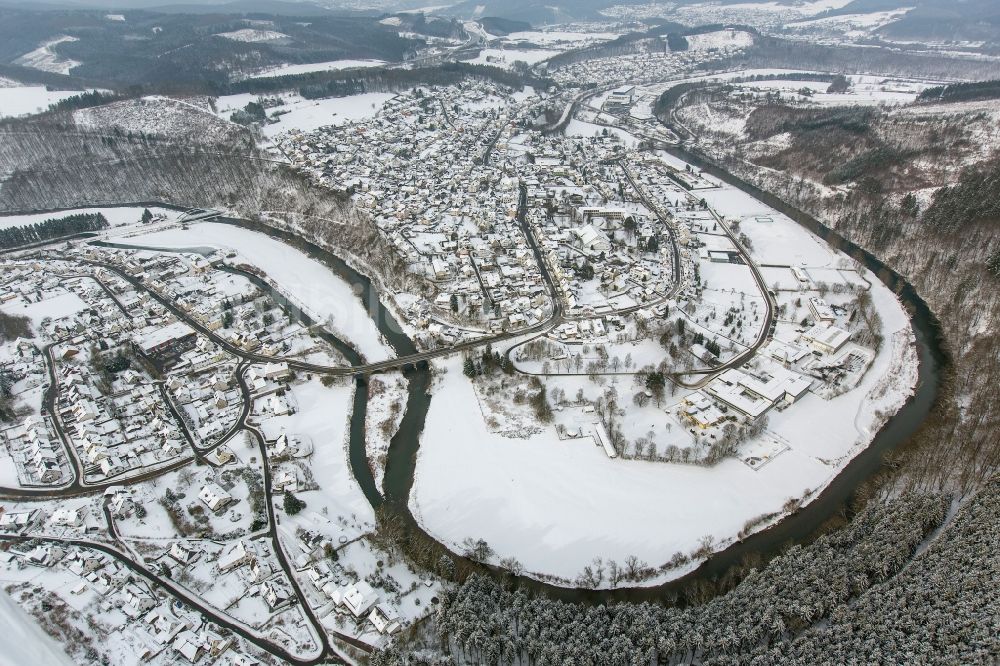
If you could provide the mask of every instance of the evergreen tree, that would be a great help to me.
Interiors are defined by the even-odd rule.
[[[306,507],[306,503],[289,492],[284,492],[284,498],[283,505],[285,512],[289,515],[295,515]]]

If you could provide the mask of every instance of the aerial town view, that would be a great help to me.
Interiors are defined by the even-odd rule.
[[[78,1],[49,5],[0,1],[0,613],[9,629],[0,664],[368,665],[525,664],[989,664],[1000,658],[1000,451],[996,385],[1000,378],[1000,30],[992,0],[971,0],[960,12],[941,0],[622,3],[618,0],[463,2],[424,8],[404,0]]]

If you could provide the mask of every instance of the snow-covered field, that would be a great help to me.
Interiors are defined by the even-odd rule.
[[[321,71],[334,71],[346,69],[376,67],[386,64],[385,61],[370,59],[363,60],[344,59],[339,60],[302,64],[285,64],[263,70],[252,75],[247,78],[260,78],[302,74]]]
[[[0,306],[0,310],[12,315],[28,317],[36,330],[40,330],[43,320],[70,317],[88,308],[87,303],[74,293],[68,292],[30,303],[19,303],[15,302],[7,303]]]
[[[289,113],[281,115],[279,123],[265,126],[262,133],[269,138],[287,131],[299,131],[308,132],[327,125],[339,125],[373,116],[381,108],[383,104],[394,96],[392,93],[364,93],[345,97],[308,100],[300,98],[283,108],[292,108]]]
[[[264,234],[229,225],[207,222],[190,225],[189,230],[173,229],[128,239],[131,244],[176,248],[208,246],[235,251],[238,255],[234,263],[246,262],[262,269],[278,288],[317,320],[326,324],[331,331],[343,336],[358,349],[370,361],[383,360],[392,356],[391,350],[381,339],[377,329],[349,284],[333,273],[325,266],[296,249]]]
[[[900,18],[914,7],[910,6],[884,11],[854,14],[846,14],[807,20],[786,24],[786,28],[796,31],[805,32],[814,32],[818,31],[843,33],[845,37],[852,38],[864,37],[872,33],[876,29]]]
[[[638,143],[638,139],[633,135],[617,127],[607,127],[600,125],[579,120],[575,118],[568,123],[565,133],[569,136],[592,137],[603,134],[605,129],[610,134],[618,135],[624,145],[630,147],[635,147]]]
[[[523,43],[530,43],[545,46],[558,46],[565,49],[600,42],[612,40],[618,37],[619,33],[609,32],[586,32],[555,30],[547,31],[522,31],[510,33],[503,38],[503,42],[512,44]]]
[[[114,227],[128,225],[137,223],[145,210],[143,207],[126,207],[102,207],[73,209],[64,211],[15,215],[0,215],[0,229],[34,224],[50,219],[64,217],[75,214],[87,214],[100,213],[104,215],[110,225]],[[162,215],[168,220],[175,220],[181,213],[170,209],[151,207],[150,212],[154,215]]]
[[[36,49],[21,56],[15,60],[14,64],[59,74],[69,74],[71,69],[82,63],[61,56],[54,51],[54,47],[61,43],[77,41],[77,38],[65,35],[45,41]]]
[[[919,93],[935,83],[890,78],[867,75],[848,75],[848,79],[851,83],[850,89],[842,93],[827,93],[830,84],[826,82],[783,80],[758,81],[738,84],[740,89],[772,92],[776,91],[786,95],[796,96],[801,90],[808,89],[813,94],[799,100],[810,105],[849,105],[906,104],[914,101]]]
[[[273,137],[285,132],[294,131],[308,132],[329,125],[339,125],[373,116],[394,95],[390,93],[365,93],[349,96],[310,100],[293,93],[285,93],[277,96],[283,99],[285,103],[279,107],[268,109],[269,114],[279,113],[277,123],[265,125],[262,130],[265,137]],[[217,115],[227,118],[234,112],[261,97],[255,94],[238,94],[216,98],[216,109]]]
[[[468,61],[473,64],[490,65],[499,67],[512,68],[515,62],[524,62],[530,65],[534,64],[558,54],[561,51],[538,49],[505,49],[487,48],[482,50],[477,58]]]
[[[20,86],[0,87],[0,118],[25,116],[46,111],[49,105],[80,94],[84,91],[61,90],[57,91],[49,91],[43,86]]]
[[[754,469],[737,458],[727,458],[714,467],[610,458],[587,438],[559,440],[552,426],[526,439],[509,439],[488,430],[472,383],[462,374],[461,359],[447,360],[435,388],[421,444],[411,505],[422,526],[460,551],[465,538],[484,538],[500,557],[516,556],[528,571],[573,580],[594,557],[621,562],[632,554],[656,567],[678,552],[690,555],[708,541],[717,550],[732,542],[748,523],[765,514],[780,512],[789,500],[810,499],[839,473],[851,458],[869,444],[885,416],[901,406],[916,382],[916,359],[907,315],[893,293],[870,274],[872,302],[882,316],[885,344],[857,389],[828,401],[811,393],[787,410],[769,414],[768,437],[789,447],[765,466]],[[724,187],[703,194],[726,217],[745,219],[742,229],[751,239],[758,262],[834,269],[841,257],[807,231],[735,188]],[[747,217],[765,213],[775,220],[770,223],[753,223]],[[682,575],[685,570],[672,570],[648,583]]]
[[[689,50],[694,51],[710,49],[733,48],[747,47],[753,45],[753,36],[749,33],[744,31],[728,30],[719,31],[689,36],[686,38],[689,45]]]
[[[292,39],[287,35],[276,31],[245,28],[240,30],[216,34],[216,36],[235,41],[251,43],[256,43],[277,42]]]

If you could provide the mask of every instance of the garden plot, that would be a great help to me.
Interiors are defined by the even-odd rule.
[[[517,347],[510,355],[518,371],[536,374],[566,374],[586,372],[589,364],[605,362],[600,373],[633,372],[645,366],[657,366],[666,357],[666,352],[660,344],[650,339],[611,343],[599,342],[569,344],[545,337],[534,341],[527,345]]]
[[[700,297],[694,301],[697,310],[691,316],[699,325],[741,346],[748,346],[756,340],[760,329],[764,325],[763,316],[766,310],[764,299],[746,265],[700,262],[700,274],[706,286]],[[720,340],[720,344],[725,347],[725,343]]]
[[[45,664],[49,666],[70,666],[75,663],[66,653],[55,639],[44,631],[38,622],[4,590],[0,589],[0,620],[9,636],[17,639],[5,641],[4,652],[8,664]],[[56,575],[41,577],[45,585],[50,588],[61,575]],[[77,577],[65,572],[65,576],[71,576],[72,584],[76,585]]]
[[[636,147],[640,141],[630,133],[615,127],[607,127],[579,120],[575,118],[568,123],[565,132],[567,136],[593,137],[607,133],[618,137],[626,147]]]
[[[237,570],[227,573],[213,572],[212,584],[201,596],[209,603],[234,618],[250,626],[260,625],[270,617],[271,613],[266,602],[259,593],[258,584],[248,583],[242,571]]]
[[[122,537],[156,541],[186,537],[227,538],[246,533],[250,530],[254,516],[253,509],[258,497],[252,497],[251,484],[256,492],[261,483],[249,469],[239,472],[230,468],[216,472],[211,468],[189,467],[162,475],[155,482],[134,486],[132,499],[136,506],[141,508],[125,518],[116,518],[116,525]],[[225,507],[213,512],[199,498],[199,491],[208,484],[217,484],[233,498]]]
[[[17,488],[21,482],[18,467],[6,446],[0,447],[0,486],[11,488]]]
[[[46,320],[73,316],[91,307],[73,292],[52,293],[47,291],[42,300],[35,302],[25,302],[24,300],[7,302],[0,306],[0,310],[10,315],[25,316],[32,320],[32,324],[36,330],[41,330],[42,322]]]
[[[590,280],[579,280],[578,287],[575,293],[577,307],[583,307],[590,306],[596,309],[601,308],[607,308],[618,309],[630,307],[636,304],[635,300],[627,293],[601,291],[601,281],[595,278]]]

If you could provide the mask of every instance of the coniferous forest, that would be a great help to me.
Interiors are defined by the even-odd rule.
[[[66,216],[48,219],[32,225],[16,226],[0,229],[0,249],[7,249],[19,247],[66,236],[103,229],[109,226],[107,221],[102,213],[81,213]]]

